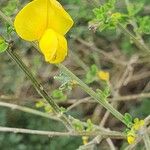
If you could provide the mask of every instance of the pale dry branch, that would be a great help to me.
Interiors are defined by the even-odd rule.
[[[116,139],[124,139],[125,137],[125,135],[119,132],[114,131],[106,132],[100,132],[96,131],[90,132],[57,132],[49,131],[33,130],[29,129],[15,128],[4,127],[0,126],[0,132],[6,132],[17,133],[28,134],[39,135],[51,137],[56,136],[95,136],[100,135],[104,138],[110,137]]]

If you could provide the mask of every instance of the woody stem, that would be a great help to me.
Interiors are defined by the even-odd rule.
[[[7,52],[11,58],[15,61],[22,71],[26,74],[28,78],[32,83],[34,87],[37,91],[47,102],[53,109],[53,110],[59,117],[67,128],[69,130],[71,130],[73,128],[70,122],[67,118],[65,114],[62,114],[62,113],[59,106],[57,104],[53,99],[52,97],[48,95],[46,91],[44,89],[42,85],[37,81],[28,68],[20,58],[15,52],[14,53],[10,47],[9,49],[8,47]]]
[[[106,101],[101,99],[100,98],[98,94],[89,87],[81,80],[68,69],[63,65],[62,64],[58,64],[57,66],[59,69],[73,80],[77,81],[77,82],[83,90],[93,98],[105,108],[111,113],[119,120],[125,124],[126,126],[126,124],[124,120],[124,116],[118,111],[114,108],[113,107],[113,106]]]

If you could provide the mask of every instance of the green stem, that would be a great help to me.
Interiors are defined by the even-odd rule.
[[[118,26],[123,32],[124,33],[127,35],[133,40],[137,47],[143,51],[148,52],[150,52],[150,51],[142,42],[137,39],[139,38],[137,38],[128,30],[120,23],[118,23]]]
[[[106,101],[100,99],[99,95],[90,88],[82,81],[75,75],[63,65],[62,64],[58,64],[57,67],[64,73],[68,76],[72,78],[70,79],[77,81],[81,88],[93,98],[110,112],[118,119],[126,125],[126,123],[124,121],[124,116],[114,108]]]
[[[63,115],[59,107],[52,98],[53,97],[48,96],[47,92],[44,89],[41,84],[38,83],[38,82],[31,73],[28,68],[19,57],[18,55],[9,48],[7,51],[7,52],[10,56],[18,65],[24,72],[30,80],[35,88],[38,92],[48,103],[53,109],[55,113],[59,116],[62,121],[67,128],[67,129],[71,130],[72,128],[72,126],[70,122],[64,114]]]

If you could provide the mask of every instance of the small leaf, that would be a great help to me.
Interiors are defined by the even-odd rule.
[[[60,90],[54,90],[52,93],[52,97],[57,100],[62,101],[66,100],[67,98],[66,94],[65,96],[64,93]]]
[[[107,101],[107,99],[110,95],[110,89],[109,85],[106,84],[106,85],[103,90],[97,89],[96,90],[96,91],[99,96],[101,100],[106,101]]]
[[[140,12],[142,9],[144,5],[144,2],[143,1],[139,1],[137,2],[129,3],[128,7],[127,7],[129,15],[132,16],[133,16]]]
[[[51,106],[47,105],[44,107],[45,112],[49,113],[52,112],[53,112],[53,108]]]
[[[96,65],[95,64],[91,66],[89,71],[87,72],[85,81],[88,85],[89,84],[95,81],[98,69]]]
[[[67,111],[64,107],[60,107],[60,110],[62,114],[66,112]]]
[[[91,120],[89,118],[87,121],[87,127],[88,128],[85,130],[89,132],[93,130],[93,124]]]
[[[150,22],[150,16],[146,16],[142,17],[139,17],[137,18],[139,26],[138,30],[140,33],[149,34],[150,34],[150,26],[149,28]]]
[[[130,122],[132,122],[133,118],[132,117],[129,113],[125,113],[124,118]]]
[[[78,132],[84,131],[84,127],[81,121],[77,119],[74,119],[73,122],[72,122],[74,127],[76,131],[80,131]]]
[[[129,127],[130,128],[132,126],[133,122],[132,123],[133,119],[132,117],[129,113],[125,113],[124,118],[124,120],[128,128]]]
[[[0,53],[5,52],[7,49],[9,45],[8,44],[0,35]]]

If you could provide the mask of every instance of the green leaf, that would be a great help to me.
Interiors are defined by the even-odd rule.
[[[67,98],[66,94],[65,96],[64,93],[60,90],[54,90],[52,93],[52,97],[57,100],[61,101],[65,101]]]
[[[115,6],[116,0],[109,0],[109,1],[98,8],[95,8],[93,11],[96,19],[99,23],[99,30],[101,31],[105,29],[110,29],[110,30],[114,29],[115,25],[114,24],[114,18],[113,16],[113,20],[111,16],[115,8]],[[121,14],[119,17],[117,16],[119,15],[116,15],[115,18],[115,23],[116,21],[116,17],[120,19]],[[119,14],[121,13],[117,13]]]
[[[146,16],[144,17],[140,17],[136,20],[138,20],[139,28],[138,27],[138,32],[148,34],[150,34],[150,16]]]
[[[84,131],[84,126],[80,120],[76,119],[74,119],[72,123],[73,123],[73,125],[76,131],[80,131],[78,132]]]
[[[92,83],[96,78],[96,77],[98,70],[97,66],[94,64],[94,66],[93,64],[88,72],[87,71],[85,82],[88,84]]]
[[[127,8],[129,16],[133,16],[137,14],[139,12],[140,12],[144,5],[144,2],[142,1],[137,1],[139,2],[136,1],[132,3],[129,3],[128,7]]]
[[[0,35],[0,53],[5,52],[7,49],[9,45],[8,44]]]
[[[133,123],[133,119],[131,115],[129,113],[125,113],[124,118],[124,120],[128,128],[129,127],[130,128],[131,127]]]
[[[66,108],[62,107],[60,107],[60,110],[62,114],[66,112],[67,111]]]
[[[88,118],[87,123],[87,127],[86,131],[90,132],[91,131],[92,131],[94,126],[90,118],[89,120]]]
[[[14,13],[17,8],[18,4],[19,1],[17,0],[9,0],[6,5],[6,6],[2,8],[3,12],[8,16],[10,16]]]
[[[96,91],[99,96],[101,100],[106,101],[107,101],[107,99],[110,95],[110,89],[109,85],[105,85],[104,89],[103,90],[97,89]]]

